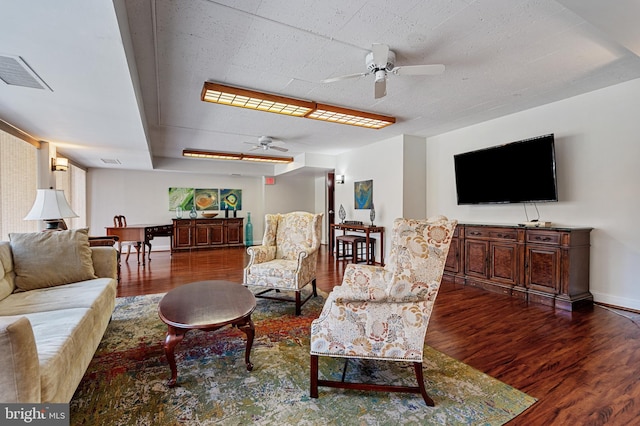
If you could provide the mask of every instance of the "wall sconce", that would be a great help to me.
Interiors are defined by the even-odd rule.
[[[335,175],[335,183],[338,184],[344,184],[345,180],[345,176],[343,175]]]
[[[66,158],[60,157],[56,157],[58,158],[52,158],[51,161],[51,170],[54,171],[67,171],[68,169],[69,160]]]

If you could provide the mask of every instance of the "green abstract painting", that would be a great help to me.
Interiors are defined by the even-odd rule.
[[[194,204],[194,188],[185,188],[169,187],[169,210],[172,211],[179,207],[186,211],[191,210]]]

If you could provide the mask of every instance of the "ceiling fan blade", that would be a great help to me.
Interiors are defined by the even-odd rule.
[[[262,146],[258,145],[254,145],[250,150],[249,148],[249,151],[253,151],[255,150],[262,149]]]
[[[374,43],[372,46],[372,50],[373,60],[374,64],[380,68],[386,68],[388,58],[389,48],[387,44]]]
[[[394,68],[391,72],[398,75],[435,75],[440,74],[445,71],[445,66],[442,64],[435,64],[431,65],[421,65],[405,66],[401,66]]]
[[[380,79],[375,81],[375,99],[383,98],[386,94],[386,79]]]
[[[283,152],[287,152],[288,150],[287,148],[283,148],[275,145],[271,145],[269,149],[277,150],[278,151]]]
[[[323,83],[331,83],[343,80],[361,77],[368,75],[365,73],[356,73],[358,74],[353,74],[340,76],[326,79],[321,81]]]

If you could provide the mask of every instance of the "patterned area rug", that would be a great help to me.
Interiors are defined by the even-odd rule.
[[[165,384],[170,375],[162,344],[167,329],[157,315],[157,306],[162,294],[117,299],[115,312],[101,344],[71,402],[71,425],[203,425],[212,424],[235,425],[336,425],[355,424],[378,425],[418,424],[451,425],[500,425],[514,418],[537,400],[427,346],[425,350],[424,370],[426,389],[437,405],[428,408],[419,395],[411,394],[352,391],[321,387],[318,400],[309,398],[309,330],[311,321],[320,314],[324,297],[313,298],[303,307],[301,317],[293,316],[293,304],[260,299],[252,317],[256,328],[256,337],[251,354],[254,369],[249,373],[244,366],[245,334],[230,326],[214,332],[190,331],[177,348],[178,386],[169,389]],[[395,362],[350,361],[346,380],[362,380],[416,386],[413,366]],[[320,357],[320,371],[325,377],[340,380],[345,361]]]

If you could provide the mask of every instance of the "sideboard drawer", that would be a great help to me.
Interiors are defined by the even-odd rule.
[[[529,243],[559,245],[561,241],[561,233],[557,232],[549,231],[531,230],[527,231],[526,242]]]

